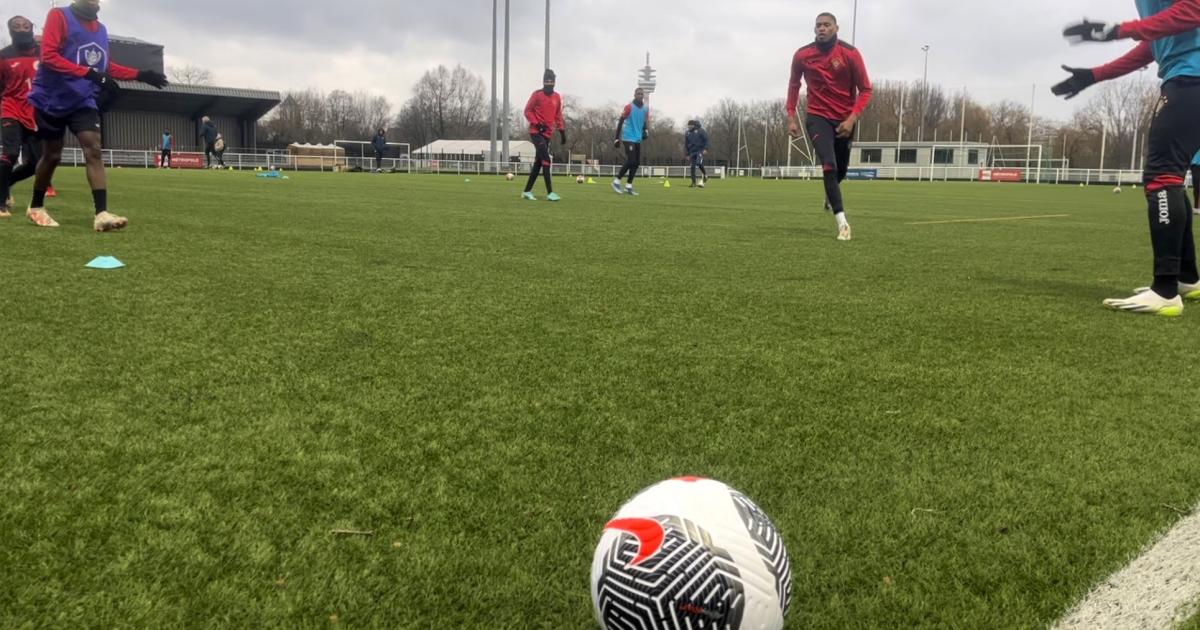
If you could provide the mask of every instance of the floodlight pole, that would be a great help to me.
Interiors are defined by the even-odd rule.
[[[545,21],[545,62],[544,69],[550,69],[550,18],[551,0],[546,0]]]
[[[858,13],[858,0],[854,0],[853,7],[852,30],[851,44],[856,46],[857,17]]]
[[[498,0],[493,0],[492,45],[491,88],[490,144],[488,161],[493,163],[493,169],[497,158],[498,125],[497,76],[497,61],[498,43],[497,38],[498,16]]]
[[[510,101],[510,0],[504,0],[505,15],[504,20],[505,25],[504,34],[504,63],[502,123],[502,150],[501,159],[505,167],[508,168],[510,159],[510,139],[511,133],[509,115],[511,106]]]
[[[919,124],[918,143],[923,142],[923,135],[924,125],[926,121],[928,94],[928,64],[930,45],[925,45],[921,47],[924,52],[924,71],[922,83],[922,90],[921,119]]]

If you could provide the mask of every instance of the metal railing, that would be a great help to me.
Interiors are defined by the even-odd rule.
[[[274,169],[293,171],[325,171],[375,170],[374,157],[295,156],[277,152],[235,153],[227,151],[223,156],[226,166],[237,170]],[[508,174],[527,175],[533,167],[531,163],[498,163],[478,161],[417,160],[402,158],[383,158],[383,169],[390,172],[465,175]],[[1021,182],[1098,185],[1133,185],[1142,183],[1141,170],[1114,169],[1035,168],[1007,170],[1020,171]],[[979,181],[983,167],[926,166],[907,166],[855,167],[851,169],[858,176],[863,170],[873,174],[863,179],[918,181]],[[822,168],[815,166],[744,168],[740,169],[720,166],[707,166],[708,176],[713,179],[743,177],[769,179],[822,179]],[[107,167],[156,168],[159,151],[106,150],[102,154]],[[554,164],[554,175],[609,178],[617,175],[621,167],[617,165],[594,165],[582,163]],[[690,176],[690,166],[643,166],[638,177],[657,178],[686,178]],[[84,162],[82,149],[64,148],[63,164],[82,166]],[[195,152],[183,152],[195,156]]]

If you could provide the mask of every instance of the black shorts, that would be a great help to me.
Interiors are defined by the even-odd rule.
[[[87,131],[101,132],[101,120],[99,111],[95,109],[80,109],[61,117],[52,116],[40,111],[36,111],[36,121],[38,126],[37,137],[44,140],[60,140],[64,138],[68,128],[74,136]]]
[[[641,143],[622,141],[623,146],[626,159],[626,164],[636,165],[640,165]]]
[[[0,142],[2,142],[3,153],[15,159],[23,150],[29,150],[35,135],[34,131],[25,127],[16,119],[5,118],[0,121]]]

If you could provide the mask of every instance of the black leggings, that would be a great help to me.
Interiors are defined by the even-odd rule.
[[[632,184],[640,167],[640,157],[641,143],[623,141],[622,144],[625,152],[626,160],[621,170],[617,176],[618,180],[624,177],[628,174],[628,183]]]
[[[169,168],[171,165],[171,159],[172,151],[169,149],[165,149],[161,151],[160,166]]]
[[[5,203],[11,192],[11,186],[34,175],[41,153],[41,143],[36,139],[34,131],[26,128],[16,119],[3,119],[2,124],[2,133],[3,152],[0,156],[0,206]]]
[[[844,212],[844,207],[840,184],[847,177],[851,147],[851,137],[839,138],[835,129],[842,123],[809,114],[806,120],[806,128],[817,155],[822,165],[826,196],[832,210],[835,214]]]
[[[1154,291],[1169,299],[1177,295],[1177,282],[1192,283],[1200,281],[1192,228],[1192,213],[1189,207],[1184,181],[1192,160],[1200,147],[1200,126],[1194,114],[1200,110],[1200,78],[1181,77],[1164,83],[1158,110],[1149,132],[1146,170],[1143,175],[1148,205],[1149,224],[1154,255]]]
[[[534,164],[530,173],[525,192],[531,192],[535,183],[540,175],[544,174],[546,189],[548,194],[553,192],[551,177],[552,163],[552,158],[549,148],[549,139],[539,134],[535,134],[531,136],[531,142],[535,145],[536,153]]]

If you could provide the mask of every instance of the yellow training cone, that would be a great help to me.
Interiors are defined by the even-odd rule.
[[[664,182],[664,188],[668,188],[667,189],[671,188],[671,185],[669,180]]]

